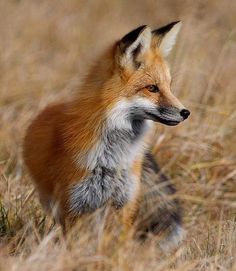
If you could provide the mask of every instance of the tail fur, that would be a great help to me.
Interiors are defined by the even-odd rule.
[[[181,225],[182,223],[182,210],[178,200],[173,197],[176,192],[175,186],[170,181],[161,171],[155,159],[151,153],[147,153],[144,160],[142,176],[142,187],[143,195],[140,203],[140,207],[137,222],[137,231],[140,238],[146,238],[148,233],[157,234],[164,234],[165,237],[161,245],[164,250],[168,250],[170,246],[172,247],[177,245],[183,238],[184,231]]]

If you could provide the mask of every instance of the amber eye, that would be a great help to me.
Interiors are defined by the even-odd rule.
[[[151,92],[156,93],[160,91],[158,87],[159,86],[153,85],[149,85],[145,87]]]

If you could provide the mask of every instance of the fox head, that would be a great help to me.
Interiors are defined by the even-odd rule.
[[[106,104],[106,111],[110,117],[111,122],[121,123],[128,119],[139,120],[147,119],[169,125],[176,125],[189,117],[190,113],[171,92],[171,77],[168,65],[165,59],[169,54],[174,45],[179,31],[181,27],[181,22],[173,22],[169,24],[153,31],[147,25],[141,26],[127,34],[115,44],[108,56],[99,60],[99,65],[94,68],[88,81],[97,82],[96,91],[95,95]],[[99,104],[95,100],[93,104]]]

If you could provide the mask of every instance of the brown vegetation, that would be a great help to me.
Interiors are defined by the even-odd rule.
[[[236,270],[236,110],[235,78],[236,64],[235,58],[236,52],[236,1],[223,1],[157,0],[138,1],[110,0],[97,1],[59,0],[36,1],[30,0],[0,1],[0,34],[0,229],[0,270],[19,270],[26,271],[47,270],[54,271],[64,270],[114,270]],[[173,90],[190,109],[192,113],[189,120],[175,128],[160,126],[157,134],[156,151],[157,157],[164,170],[178,186],[178,196],[185,210],[184,223],[187,232],[185,240],[181,246],[166,256],[158,247],[158,237],[151,237],[144,245],[126,236],[118,236],[115,224],[112,233],[103,234],[103,223],[92,216],[82,223],[70,234],[66,243],[61,239],[60,232],[56,227],[50,231],[51,220],[45,217],[28,175],[24,172],[21,157],[21,144],[25,129],[33,117],[50,102],[67,98],[75,91],[88,66],[106,46],[136,26],[146,24],[156,27],[179,19],[183,20],[183,27],[174,53],[171,60],[173,81]]]

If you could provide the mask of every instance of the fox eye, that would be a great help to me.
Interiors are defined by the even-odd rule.
[[[151,92],[156,93],[160,91],[161,90],[157,87],[159,86],[153,85],[149,85],[145,87]]]

